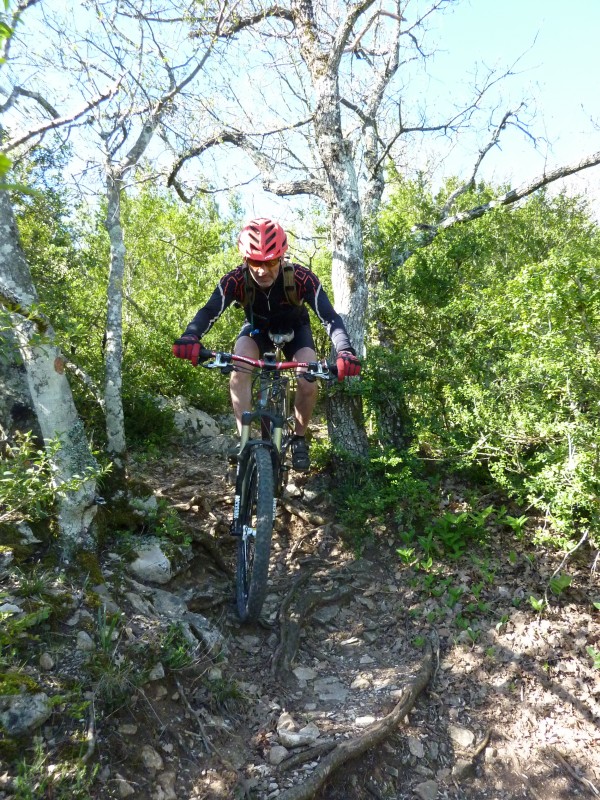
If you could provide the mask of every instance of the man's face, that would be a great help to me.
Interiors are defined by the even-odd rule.
[[[269,288],[275,281],[279,273],[282,258],[278,258],[267,261],[259,261],[248,258],[246,261],[252,276],[257,284],[264,289]]]

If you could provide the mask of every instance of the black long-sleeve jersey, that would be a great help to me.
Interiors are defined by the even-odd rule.
[[[252,306],[245,308],[246,319],[259,331],[281,332],[309,323],[309,315],[304,303],[308,304],[324,327],[337,352],[346,351],[354,352],[342,319],[334,309],[319,279],[311,270],[294,263],[294,275],[298,299],[303,305],[297,306],[292,304],[285,294],[283,268],[269,289],[263,289],[256,284]],[[244,307],[245,295],[245,266],[241,265],[222,277],[208,301],[197,313],[185,330],[185,334],[194,334],[200,338],[204,336],[228,307],[235,301]]]

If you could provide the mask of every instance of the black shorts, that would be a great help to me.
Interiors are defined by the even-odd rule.
[[[301,323],[293,327],[294,337],[291,341],[284,344],[282,349],[286,359],[291,360],[296,353],[301,349],[307,347],[315,350],[315,345],[310,324],[310,322]],[[245,337],[249,337],[253,339],[259,347],[259,351],[261,356],[266,352],[274,352],[276,348],[269,336],[267,331],[260,331],[257,333],[253,333],[253,326],[247,321],[243,326],[237,338]]]

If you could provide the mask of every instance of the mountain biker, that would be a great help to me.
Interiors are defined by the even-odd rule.
[[[182,335],[173,344],[173,355],[190,360],[195,367],[198,363],[202,337],[206,334],[228,306],[235,302],[244,307],[246,319],[235,344],[234,354],[255,359],[274,348],[269,334],[294,333],[282,348],[286,358],[296,361],[316,361],[316,354],[308,312],[303,303],[308,304],[323,325],[337,352],[338,381],[359,374],[361,367],[341,318],[332,305],[316,275],[304,266],[283,261],[288,245],[286,233],[278,222],[265,218],[258,218],[249,222],[239,233],[238,248],[244,262],[222,277],[207,303],[199,310]],[[318,390],[316,382],[301,380],[297,382],[295,402],[295,432],[291,444],[293,469],[304,472],[311,467],[305,434],[316,403]],[[240,432],[242,412],[251,409],[251,373],[234,370],[231,375],[230,390],[235,417]]]

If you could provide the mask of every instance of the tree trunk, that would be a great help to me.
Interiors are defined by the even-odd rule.
[[[327,176],[329,188],[329,206],[332,236],[332,282],[336,309],[343,319],[356,352],[360,357],[364,350],[365,321],[368,297],[365,275],[362,235],[362,217],[355,166],[348,146],[343,136],[340,113],[337,74],[321,77],[318,86],[318,98],[314,118],[316,143]],[[331,398],[328,419],[329,434],[334,447],[360,457],[366,456],[368,449],[361,395],[338,391]]]
[[[125,266],[125,249],[121,217],[121,180],[113,176],[109,167],[107,171],[107,211],[106,226],[110,241],[110,260],[107,309],[105,360],[105,402],[106,416],[107,450],[119,474],[124,472],[126,449],[126,443],[122,397],[122,357],[123,351],[122,332],[123,285]]]
[[[11,313],[14,334],[24,366],[28,389],[44,441],[48,445],[51,440],[60,439],[61,446],[52,456],[55,486],[59,487],[77,475],[81,476],[89,470],[97,470],[97,464],[90,451],[81,420],[78,416],[64,369],[64,362],[54,342],[54,332],[49,324],[42,331],[38,322],[33,321],[38,300],[28,265],[20,244],[12,207],[8,193],[0,189],[0,259],[1,301]],[[95,543],[92,525],[96,510],[96,478],[89,478],[75,491],[66,492],[59,500],[59,515],[60,547],[66,559],[70,559],[79,548],[92,549]]]

